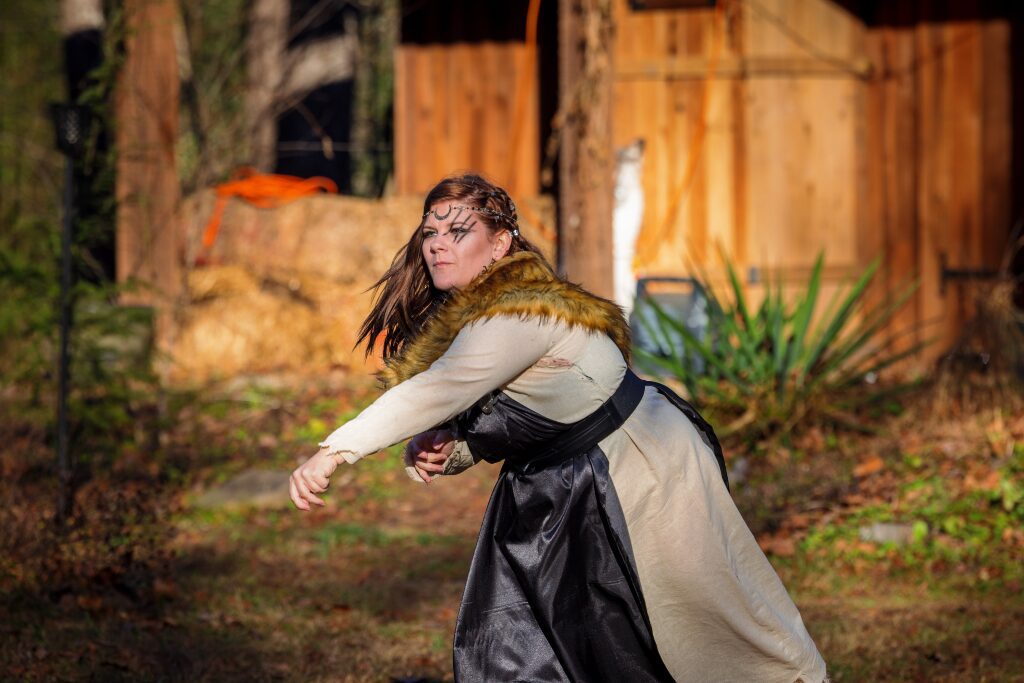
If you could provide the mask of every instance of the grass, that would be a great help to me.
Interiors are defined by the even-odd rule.
[[[963,594],[933,594],[908,587],[886,586],[872,588],[866,595],[857,596],[841,593],[833,597],[795,595],[806,623],[829,664],[830,675],[836,683],[849,681],[1022,681],[1020,645],[1024,636],[1024,604],[991,597],[983,599]]]
[[[6,425],[0,487],[7,504],[0,513],[0,680],[326,681],[451,680],[451,636],[479,521],[498,468],[482,463],[461,476],[422,486],[407,481],[394,449],[338,471],[327,508],[306,514],[287,509],[200,510],[191,505],[198,493],[251,466],[291,468],[315,441],[370,400],[365,387],[342,385],[241,392],[238,396],[180,398],[159,454],[125,444],[110,471],[101,471],[78,492],[87,525],[55,555],[47,525],[53,481],[40,463],[50,456],[39,429]],[[925,420],[912,408],[882,422],[877,436],[801,433],[785,444],[764,444],[746,455],[727,447],[730,463],[746,456],[752,471],[733,495],[796,601],[836,681],[1023,681],[1024,601],[1022,590],[1024,422],[1010,414],[985,413],[948,420]],[[903,546],[863,542],[858,529],[877,521],[909,522],[921,532]]]

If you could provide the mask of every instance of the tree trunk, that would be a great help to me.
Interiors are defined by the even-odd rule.
[[[178,136],[179,78],[175,34],[178,18],[175,0],[125,0],[124,5],[127,28],[126,53],[116,98],[118,159],[117,164],[118,235],[117,244],[117,276],[119,282],[135,281],[140,287],[122,298],[125,302],[150,304],[158,307],[158,339],[181,288],[182,252],[177,213],[180,196],[175,150]]]
[[[353,85],[358,48],[357,22],[353,10],[340,3],[305,0],[256,0],[251,8],[249,41],[247,46],[250,92],[248,104],[253,143],[253,161],[257,168],[306,177],[317,175],[331,177],[344,191],[351,188],[350,150]]]
[[[612,10],[610,0],[560,0],[559,45],[562,101],[559,115],[561,119],[559,265],[564,275],[595,293],[610,298],[613,294],[612,261],[612,230],[614,166],[611,131],[612,47]]]
[[[283,77],[284,61],[287,39],[290,5],[289,0],[253,0],[250,11],[249,28],[246,47],[248,76],[247,107],[252,148],[252,165],[258,170],[266,172],[272,170],[276,157],[276,109],[277,96]]]

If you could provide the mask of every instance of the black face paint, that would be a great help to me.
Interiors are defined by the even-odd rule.
[[[448,232],[453,238],[453,243],[457,244],[461,242],[465,237],[478,222],[475,218],[472,212],[465,211],[460,207],[458,212],[452,222]],[[465,212],[466,216],[462,217]]]
[[[424,228],[423,233],[425,239],[435,237],[442,234],[447,235],[451,235],[452,243],[457,244],[461,242],[472,230],[479,222],[475,217],[472,211],[462,207],[455,207],[450,204],[448,212],[444,214],[444,218],[448,218],[451,214],[453,209],[458,209],[448,229],[445,233],[440,233],[434,228]],[[434,214],[436,218],[438,215],[435,210]]]

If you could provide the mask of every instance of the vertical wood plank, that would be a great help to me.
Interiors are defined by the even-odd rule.
[[[939,250],[943,248],[945,226],[942,218],[948,211],[941,179],[947,171],[944,166],[946,156],[942,111],[942,62],[931,58],[939,47],[942,39],[941,30],[928,22],[916,26],[915,57],[919,113],[917,124],[918,171],[920,182],[918,194],[920,235],[919,249],[920,289],[920,323],[927,325],[927,335],[945,337],[943,316],[945,305],[940,289],[940,267]]]
[[[980,256],[984,265],[995,268],[1000,266],[1014,219],[1012,215],[1013,115],[1013,74],[1010,53],[1012,35],[1009,20],[986,21],[981,27],[982,35],[981,97],[982,171],[979,187],[981,202],[981,222],[984,229],[984,242]]]
[[[930,151],[922,148],[918,138],[919,116],[917,81],[914,74],[916,56],[914,30],[903,27],[908,17],[896,17],[897,25],[887,31],[884,37],[887,61],[882,83],[884,128],[883,133],[884,155],[881,160],[879,189],[885,200],[884,269],[880,279],[888,296],[920,271],[921,230],[918,212],[919,155]],[[920,313],[919,303],[915,301],[896,315],[890,330],[896,334],[915,325]]]
[[[950,254],[950,263],[961,268],[975,268],[981,265],[982,249],[985,233],[981,220],[982,174],[980,153],[981,135],[981,83],[979,25],[978,21],[958,22],[946,23],[946,40],[956,48],[946,52],[946,62],[949,75],[949,86],[946,90],[947,116],[951,122],[951,156],[949,165],[950,221],[947,242],[957,255]],[[953,282],[946,285],[949,302],[953,304],[952,312],[947,308],[947,338],[950,345],[955,344],[961,334],[962,324],[972,316],[974,283]]]
[[[739,267],[746,270],[750,256],[748,250],[748,175],[749,171],[746,126],[747,90],[742,79],[733,79],[730,84],[730,94],[732,114],[729,130],[732,137],[733,153],[733,171],[732,178],[733,198],[731,212],[734,219],[731,244],[728,253],[732,253]],[[744,4],[736,4],[731,11],[731,17],[727,17],[730,28],[727,44],[734,50],[741,63],[746,54],[744,31],[747,21],[744,14],[749,11]]]
[[[536,72],[527,75],[525,116],[515,162],[510,174],[509,136],[513,128],[518,80],[525,64],[523,43],[471,43],[399,46],[396,52],[395,167],[396,190],[400,193],[422,194],[444,175],[469,170],[478,171],[504,186],[513,196],[534,196],[539,190],[539,99]]]
[[[858,164],[857,201],[857,263],[867,263],[884,251],[885,234],[888,228],[885,212],[886,189],[880,179],[885,167],[883,161],[884,156],[883,133],[886,125],[884,88],[889,67],[886,42],[891,31],[887,26],[881,26],[872,31],[863,31],[861,48],[872,67],[872,76],[862,89],[856,134],[859,141],[858,148],[862,150]],[[886,298],[887,267],[865,294],[868,305],[876,305]],[[888,326],[884,333],[891,336],[892,326]]]

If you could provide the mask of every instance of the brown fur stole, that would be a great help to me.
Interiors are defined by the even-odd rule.
[[[393,386],[423,371],[444,354],[462,328],[470,323],[500,315],[515,315],[522,319],[535,318],[544,321],[552,319],[606,334],[614,341],[628,362],[630,349],[629,329],[620,308],[612,302],[589,293],[577,285],[558,278],[541,258],[531,252],[520,252],[498,261],[480,275],[465,289],[457,291],[424,325],[420,332],[399,354],[388,361],[380,376],[385,386]]]

